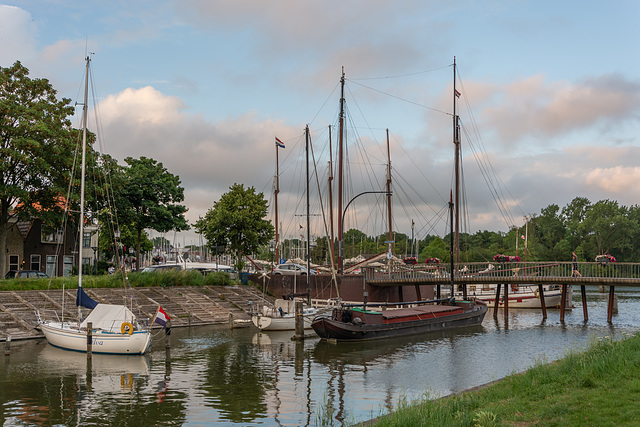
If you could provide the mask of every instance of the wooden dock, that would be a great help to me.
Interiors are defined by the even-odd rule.
[[[123,304],[125,298],[134,298],[140,309],[140,313],[133,311],[140,318],[147,319],[151,322],[159,305],[170,316],[172,327],[219,324],[229,324],[230,315],[237,320],[250,320],[248,301],[255,303],[263,302],[263,295],[253,286],[229,286],[177,287],[165,288],[161,287],[133,288],[132,293],[124,298],[122,289],[108,288],[84,288],[85,292],[98,303]],[[64,319],[74,319],[78,316],[75,304],[75,290],[61,290],[31,291],[0,291],[0,341],[5,341],[8,336],[13,340],[42,338],[43,334],[35,328],[37,311],[51,318],[61,317],[64,297]],[[274,300],[266,295],[269,301]]]

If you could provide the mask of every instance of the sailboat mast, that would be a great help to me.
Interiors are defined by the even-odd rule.
[[[78,243],[79,247],[78,264],[78,285],[81,289],[82,285],[83,270],[82,261],[82,252],[84,232],[84,221],[85,211],[84,207],[85,199],[85,186],[86,152],[87,131],[88,101],[88,82],[90,58],[88,55],[86,58],[85,85],[83,107],[83,115],[82,124],[83,128],[82,141],[81,170],[80,206],[79,223],[79,236]],[[80,306],[78,306],[78,310],[80,310]]]
[[[274,178],[274,191],[275,213],[275,260],[276,264],[279,264],[279,237],[278,214],[278,205],[279,183],[279,162],[278,155],[279,147],[277,139],[275,142],[276,158],[276,174]]]
[[[339,121],[339,139],[338,162],[338,239],[340,243],[339,259],[340,271],[341,275],[343,272],[343,226],[342,222],[343,188],[343,153],[344,139],[343,135],[344,131],[344,106],[345,102],[344,95],[344,88],[345,80],[344,67],[342,67],[341,86],[340,112]]]
[[[309,182],[310,177],[309,170],[309,153],[310,137],[308,124],[305,129],[306,143],[306,225],[307,237],[306,250],[307,272],[306,276],[307,286],[307,304],[311,307],[310,282],[311,271],[310,264],[310,205]]]
[[[333,196],[332,185],[334,177],[333,176],[333,165],[332,152],[331,125],[329,125],[329,176],[328,180],[329,202],[330,224],[330,238],[331,240],[329,248],[330,250],[331,264],[335,266],[335,258],[334,233]]]
[[[387,144],[388,161],[387,168],[387,179],[386,183],[387,191],[387,196],[388,218],[388,228],[390,245],[391,253],[393,253],[393,248],[394,242],[392,228],[392,219],[391,196],[391,164],[390,153],[389,134],[389,130],[386,128]]]
[[[456,263],[459,263],[459,239],[460,195],[460,140],[458,118],[456,111],[457,90],[456,89],[456,61],[454,56],[453,69],[453,141],[455,148],[455,202],[452,209],[455,209],[455,218],[454,241],[453,243],[454,247],[453,255]]]

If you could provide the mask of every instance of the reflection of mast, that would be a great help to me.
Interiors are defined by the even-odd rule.
[[[339,139],[338,162],[338,239],[340,243],[339,261],[340,269],[341,269],[340,273],[343,274],[342,267],[343,265],[342,260],[344,255],[342,251],[343,233],[342,215],[343,209],[343,159],[344,139],[343,135],[344,131],[344,105],[345,101],[344,96],[344,85],[345,81],[344,74],[344,67],[342,68],[341,87],[340,112],[339,121]]]

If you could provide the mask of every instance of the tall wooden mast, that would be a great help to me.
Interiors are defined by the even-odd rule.
[[[456,62],[454,56],[453,69],[453,141],[455,148],[455,200],[453,208],[455,213],[454,243],[454,249],[453,253],[456,264],[459,262],[459,243],[460,199],[460,135],[459,122],[456,110],[456,106],[458,95],[456,87]]]
[[[329,202],[330,224],[330,240],[331,238],[329,249],[330,249],[331,265],[335,265],[335,251],[334,238],[335,240],[334,231],[333,198],[333,192],[332,188],[333,184],[333,165],[332,148],[332,144],[331,125],[329,125],[329,176],[328,180],[329,194]]]
[[[310,280],[311,273],[310,260],[310,205],[309,182],[310,178],[309,163],[309,150],[310,140],[309,127],[307,124],[305,128],[306,146],[306,216],[306,223],[307,239],[305,251],[307,274],[306,273],[307,291],[307,304],[311,307]]]
[[[388,219],[388,223],[389,241],[393,243],[391,243],[391,250],[393,250],[394,241],[393,237],[392,226],[392,218],[391,195],[391,181],[392,183],[391,174],[391,164],[390,153],[389,134],[389,130],[386,128],[387,144],[388,161],[387,168],[387,179],[386,183],[387,195]]]
[[[342,221],[343,199],[343,166],[344,160],[343,161],[344,142],[344,103],[345,105],[344,93],[345,75],[343,66],[342,70],[341,83],[340,114],[339,119],[339,139],[338,162],[338,239],[340,243],[339,264],[341,267],[340,273],[343,273],[342,269],[343,249],[343,226]]]
[[[279,234],[278,211],[278,205],[279,183],[279,163],[278,156],[279,146],[277,137],[275,141],[276,159],[276,174],[274,178],[274,187],[275,221],[275,260],[276,264],[279,264]]]

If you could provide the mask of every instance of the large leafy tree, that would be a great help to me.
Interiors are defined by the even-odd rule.
[[[0,275],[4,276],[6,268],[6,241],[11,222],[14,218],[25,219],[32,217],[38,217],[48,224],[54,225],[61,214],[60,195],[65,194],[68,187],[69,178],[77,132],[73,130],[69,118],[75,111],[69,99],[57,99],[57,93],[47,79],[31,79],[27,68],[18,61],[9,68],[0,67]]]
[[[162,233],[174,230],[188,230],[189,226],[184,216],[188,208],[180,204],[184,199],[184,190],[181,184],[179,177],[172,174],[160,163],[153,159],[142,156],[139,160],[128,156],[125,160],[128,166],[125,171],[121,189],[115,191],[120,221],[128,223],[130,228],[136,234],[136,269],[139,262],[144,229],[152,229]]]
[[[262,193],[257,193],[253,187],[244,188],[243,184],[236,184],[230,186],[230,191],[224,194],[205,215],[196,222],[195,229],[206,238],[208,246],[213,249],[217,246],[226,246],[236,257],[236,269],[241,270],[244,265],[243,256],[257,251],[260,247],[267,244],[274,235],[274,228],[270,221],[266,220],[268,205]]]

